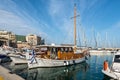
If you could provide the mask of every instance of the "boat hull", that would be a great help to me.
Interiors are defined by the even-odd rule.
[[[105,70],[107,71],[103,70],[102,69],[102,73],[103,73],[108,76],[114,79],[120,80],[120,73],[109,71],[111,70]]]
[[[100,50],[90,50],[89,53],[90,51],[90,55],[111,55],[111,51],[107,51],[103,50],[99,51]]]
[[[28,67],[31,68],[44,67],[56,67],[67,66],[75,64],[81,63],[85,61],[85,57],[82,58],[69,60],[59,60],[47,59],[39,58],[35,58],[35,60],[32,64],[30,59],[29,61],[28,59]]]
[[[27,64],[27,60],[26,59],[13,56],[10,57],[13,63],[16,64]]]
[[[0,54],[0,59],[7,57],[8,56],[4,55]]]

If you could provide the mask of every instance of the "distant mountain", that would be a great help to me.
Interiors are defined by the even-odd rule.
[[[15,35],[16,37],[16,41],[20,41],[25,42],[26,40],[26,36],[22,35]]]

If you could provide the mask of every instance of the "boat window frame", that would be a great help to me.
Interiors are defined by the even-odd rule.
[[[62,48],[61,46],[60,51],[63,52],[65,51],[63,46]]]
[[[68,50],[69,52],[73,52],[73,51],[72,47],[69,47]]]
[[[65,47],[65,52],[69,52],[68,47]]]
[[[114,58],[114,62],[119,63],[120,63],[120,55],[115,55]]]

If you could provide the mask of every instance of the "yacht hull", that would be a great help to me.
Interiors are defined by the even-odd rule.
[[[85,61],[85,57],[81,57],[83,58],[69,60],[57,60],[49,59],[39,58],[35,58],[35,60],[33,62],[32,64],[30,59],[29,61],[28,59],[28,67],[31,68],[44,67],[54,67],[67,66],[76,64],[81,63]]]
[[[102,73],[103,73],[108,76],[114,79],[120,80],[120,73],[109,71],[111,70],[105,70],[107,71],[103,70],[102,69]]]
[[[27,60],[26,59],[13,56],[10,57],[13,63],[16,64],[27,64]]]

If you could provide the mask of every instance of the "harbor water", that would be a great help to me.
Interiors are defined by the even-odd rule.
[[[110,55],[93,55],[90,57],[89,57],[87,61],[80,64],[78,64],[71,66],[65,67],[49,68],[44,68],[30,69],[30,71],[27,67],[27,64],[21,65],[14,65],[11,63],[5,63],[2,65],[10,69],[12,73],[15,73],[20,76],[26,80],[109,80],[110,78],[104,75],[101,71],[103,67],[103,62],[106,60],[108,60],[109,65],[110,65],[112,61],[113,56],[112,54]]]

